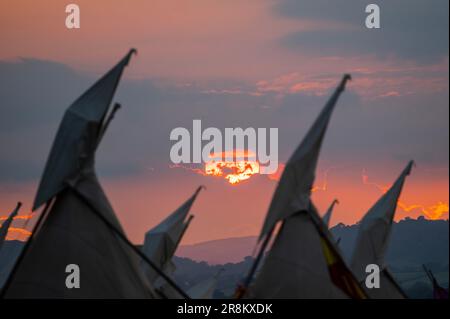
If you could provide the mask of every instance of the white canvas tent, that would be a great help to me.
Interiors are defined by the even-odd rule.
[[[286,219],[294,213],[303,210],[307,210],[309,206],[311,191],[315,177],[315,173],[318,159],[323,138],[325,134],[333,111],[339,97],[344,90],[346,82],[350,79],[350,75],[345,75],[337,88],[304,138],[302,142],[297,148],[287,163],[274,194],[259,238],[260,240],[271,232],[277,222]]]
[[[159,224],[147,232],[144,239],[143,252],[160,269],[164,271],[168,274],[172,273],[175,267],[172,262],[172,258],[184,234],[192,219],[192,215],[188,217],[189,212],[196,198],[202,187],[199,187],[192,196],[175,211]],[[141,264],[147,276],[151,283],[155,283],[156,279],[158,278],[158,274],[143,261]]]
[[[329,271],[325,257],[321,247],[321,237],[310,215],[306,210],[292,215],[283,223],[259,273],[249,291],[247,298],[266,299],[276,298],[289,299],[303,299],[348,298],[344,292],[334,285],[330,277]]]
[[[363,282],[368,274],[365,271],[367,265],[372,264],[378,265],[380,269],[380,288],[367,289],[367,293],[373,298],[386,298],[390,299],[397,298],[405,298],[406,296],[389,271],[385,263],[385,255],[388,245],[397,203],[399,198],[406,178],[410,173],[412,168],[413,163],[411,160],[393,185],[374,205],[366,214],[360,222],[359,230],[355,248],[351,262],[351,266],[358,279]]]
[[[253,284],[249,288],[246,297],[251,298],[346,298],[349,296],[334,284],[330,276],[329,259],[323,247],[326,246],[328,252],[332,251],[333,262],[342,264],[342,259],[335,249],[327,228],[319,217],[310,199],[311,191],[315,177],[315,172],[322,142],[334,107],[350,76],[345,75],[340,84],[287,164],[274,195],[259,239],[266,238],[259,253],[261,254],[277,222],[282,221],[282,225],[266,258],[262,267]]]
[[[115,91],[123,71],[135,50],[131,50],[121,61],[73,103],[66,112],[54,141],[36,197],[34,205],[35,209],[55,198],[46,210],[40,228],[35,231],[27,248],[12,274],[3,294],[7,298],[150,298],[154,296],[152,288],[141,271],[138,258],[131,250],[96,214],[97,213],[117,229],[123,232],[119,222],[97,179],[94,168],[95,152],[106,128],[108,111]],[[68,264],[76,264],[80,270],[80,289],[68,289],[65,283],[68,275],[65,271]]]

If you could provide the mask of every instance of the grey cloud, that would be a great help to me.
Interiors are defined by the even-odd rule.
[[[253,96],[247,93],[255,89],[251,84],[225,81],[218,83],[182,87],[156,80],[124,80],[119,86],[115,101],[121,102],[123,106],[116,116],[103,141],[98,153],[97,166],[102,176],[116,176],[140,174],[163,177],[175,173],[169,169],[170,131],[177,126],[191,128],[193,119],[201,119],[204,127],[279,127],[280,160],[285,161],[299,142],[326,101],[328,95],[320,97],[302,94],[288,94],[281,98],[275,93],[269,93],[262,96]],[[373,161],[389,158],[398,159],[411,158],[437,165],[448,165],[448,93],[430,96],[392,97],[365,103],[349,89],[342,97],[333,117],[324,145],[323,158],[329,161]],[[55,133],[64,111],[76,97],[80,94],[93,82],[93,78],[81,76],[67,67],[44,61],[28,61],[17,63],[0,63],[0,74],[5,85],[0,87],[0,132],[0,182],[12,180],[37,180],[41,173]],[[206,93],[212,88],[218,92],[221,85],[228,86],[224,92],[241,89],[242,94]],[[336,74],[336,82],[341,78]]]
[[[291,33],[281,40],[282,44],[294,49],[309,50],[322,55],[351,54],[372,54],[381,58],[388,56],[395,55],[400,58],[417,61],[421,63],[432,63],[440,60],[448,55],[448,31],[449,25],[448,18],[449,2],[445,0],[422,1],[418,0],[377,1],[381,12],[381,29],[367,29],[364,22],[366,17],[365,7],[368,3],[356,0],[340,1],[327,1],[323,0],[311,1],[284,0],[275,5],[274,10],[277,14],[294,19],[315,19],[345,23],[353,27],[346,29],[333,29]]]

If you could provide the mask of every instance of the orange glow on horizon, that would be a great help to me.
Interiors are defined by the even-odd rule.
[[[423,205],[416,204],[408,205],[403,202],[399,200],[398,205],[402,210],[406,212],[410,212],[416,209],[419,209],[423,215],[427,216],[429,219],[433,220],[437,220],[444,216],[444,214],[448,213],[449,212],[449,208],[448,204],[440,201],[436,204],[426,207]]]
[[[430,206],[426,206],[421,204],[408,204],[399,199],[397,203],[398,207],[407,213],[411,212],[415,210],[418,210],[429,219],[434,220],[440,219],[445,214],[449,212],[449,208],[448,204],[441,201],[439,201],[435,204]],[[370,181],[367,174],[365,170],[363,170],[362,177],[363,184],[368,185],[374,186],[383,194],[387,192],[391,186],[387,185],[380,185],[376,183]]]

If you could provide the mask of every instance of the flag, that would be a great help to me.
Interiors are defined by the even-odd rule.
[[[329,241],[322,236],[321,239],[321,244],[328,268],[330,275],[331,281],[351,298],[354,299],[367,299],[367,296],[357,280],[345,264],[342,258],[336,251],[332,246]]]

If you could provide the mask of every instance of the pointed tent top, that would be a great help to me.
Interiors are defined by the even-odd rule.
[[[350,74],[344,74],[344,75],[338,88],[338,89],[342,91],[346,89],[345,88],[347,81],[351,80],[352,78]]]
[[[18,212],[20,209],[22,205],[22,202],[19,201],[16,206],[16,207],[12,213],[11,215],[14,217],[18,214]]]
[[[176,210],[157,225],[148,231],[146,232],[142,252],[155,263],[162,270],[167,271],[171,266],[171,260],[183,236],[193,217],[193,215],[191,215],[186,219],[195,200],[200,191],[205,187],[201,186],[196,189],[193,195]],[[147,264],[143,266],[144,271],[151,282],[156,282],[158,275],[154,270],[149,268]]]
[[[187,216],[196,198],[201,190],[205,188],[204,186],[199,186],[191,197],[179,207],[176,211],[171,214],[159,224],[150,230],[145,234],[165,233],[172,229],[176,224],[183,223]]]
[[[405,176],[408,175],[410,175],[411,171],[413,166],[415,166],[415,164],[414,160],[410,160],[410,162],[409,162],[404,170],[403,174],[405,174]]]
[[[309,130],[299,146],[289,160],[288,163],[297,161],[303,157],[305,157],[307,152],[320,151],[320,147],[324,134],[326,130],[333,110],[341,93],[345,90],[346,85],[347,81],[351,80],[351,76],[349,74],[345,74],[342,78],[341,81],[330,98]],[[314,146],[319,146],[319,149],[313,149]]]
[[[326,226],[329,227],[329,225],[334,206],[337,204],[339,204],[339,201],[336,199],[335,198],[329,207],[327,211],[323,217],[323,221]]]
[[[206,186],[202,185],[199,185],[194,194],[194,196],[197,196],[199,192],[203,189],[204,190],[206,190]]]
[[[315,172],[322,142],[333,110],[341,93],[344,91],[347,81],[351,79],[350,74],[345,74],[340,83],[330,98],[309,130],[301,143],[297,148],[287,163],[273,197],[262,229],[258,240],[260,240],[271,231],[277,222],[286,218],[297,211],[307,209],[309,204],[309,199],[315,176]]]
[[[404,169],[400,175],[395,182],[386,193],[384,193],[378,201],[372,207],[366,214],[361,221],[362,227],[369,227],[373,224],[371,221],[379,219],[383,220],[387,223],[391,223],[394,217],[398,199],[402,190],[406,177],[410,175],[414,162],[415,161],[411,160]]]
[[[100,136],[103,132],[102,125],[109,108],[124,68],[128,64],[132,54],[136,53],[136,49],[131,49],[126,56],[119,61],[114,67],[94,84],[77,99],[66,111],[63,118],[57,133],[44,170],[33,206],[33,211],[63,190],[68,179],[77,177],[86,164],[88,160],[92,160]]]
[[[410,174],[414,162],[410,161],[395,182],[386,193],[384,193],[376,203],[372,206],[359,223],[359,229],[355,246],[351,262],[352,268],[359,279],[365,277],[365,268],[367,264],[375,264],[385,267],[385,254],[387,249],[398,200],[400,196],[406,177]],[[392,281],[395,286],[399,286]]]
[[[99,122],[103,121],[111,103],[114,94],[117,87],[124,68],[128,65],[132,55],[137,53],[136,49],[131,49],[113,68],[104,75],[86,91],[74,102],[70,106],[66,112],[72,112],[77,115],[90,121]]]
[[[138,55],[136,54],[138,53],[137,49],[133,48],[131,48],[128,54],[130,56],[127,58],[130,58],[132,54]]]
[[[2,224],[0,228],[0,248],[1,248],[5,240],[10,226],[15,216],[17,216],[18,213],[22,205],[22,203],[20,202],[18,202],[16,207],[11,213],[8,217]]]
[[[17,202],[16,206],[13,211],[12,211],[8,217],[8,219],[12,219],[17,216],[18,213],[22,205],[22,202],[18,201],[20,202]]]

